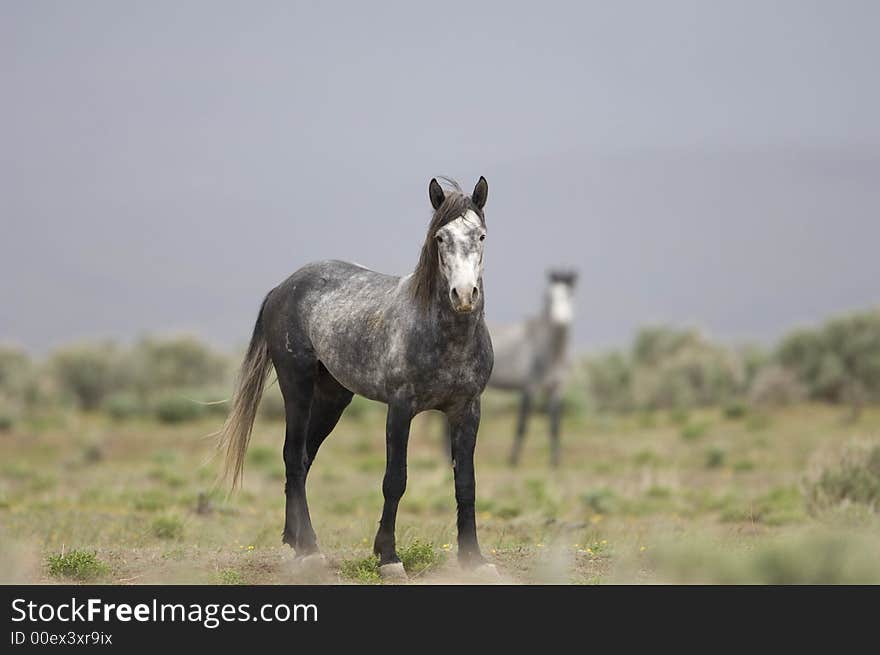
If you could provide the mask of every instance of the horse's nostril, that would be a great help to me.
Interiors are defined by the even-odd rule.
[[[458,299],[458,294],[456,289],[454,287],[451,292],[452,297],[456,299]]]
[[[475,300],[476,299],[479,293],[479,289],[476,287],[474,287],[472,292],[472,296]]]

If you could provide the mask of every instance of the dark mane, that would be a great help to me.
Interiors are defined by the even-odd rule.
[[[412,277],[411,284],[411,290],[416,303],[422,308],[427,308],[435,294],[436,290],[438,271],[438,253],[435,235],[440,228],[471,210],[479,216],[482,223],[485,227],[484,214],[469,197],[463,193],[458,183],[451,179],[443,177],[437,177],[445,183],[445,200],[433,214],[421,252],[420,258]]]

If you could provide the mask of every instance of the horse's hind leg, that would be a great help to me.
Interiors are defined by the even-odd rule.
[[[312,401],[314,395],[317,370],[317,361],[312,357],[303,354],[285,359],[283,364],[276,362],[279,384],[285,401],[286,431],[283,453],[286,469],[286,482],[285,486],[286,508],[283,542],[292,546],[299,555],[306,555],[317,551],[317,540],[312,528],[306,499],[305,484],[307,469],[307,455],[306,446]]]
[[[349,404],[353,396],[352,392],[342,386],[327,370],[319,361],[312,401],[306,445],[306,452],[307,460],[306,467],[308,472],[322,443],[334,428],[338,422],[344,410]]]
[[[518,465],[521,452],[527,429],[529,416],[531,411],[533,392],[529,389],[525,389],[522,394],[518,415],[516,431],[513,445],[509,460],[509,464],[514,467]]]

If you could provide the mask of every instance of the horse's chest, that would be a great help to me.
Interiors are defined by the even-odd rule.
[[[413,391],[419,404],[426,406],[439,406],[459,400],[479,395],[485,387],[489,374],[489,367],[485,366],[481,358],[471,356],[458,358],[432,358],[419,367],[413,386]]]

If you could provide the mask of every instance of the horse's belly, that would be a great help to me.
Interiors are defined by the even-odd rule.
[[[319,353],[319,359],[331,375],[344,387],[354,393],[376,401],[387,402],[385,391],[385,381],[382,369],[367,358],[354,363],[350,359],[337,357],[332,353],[325,353],[322,357]]]

